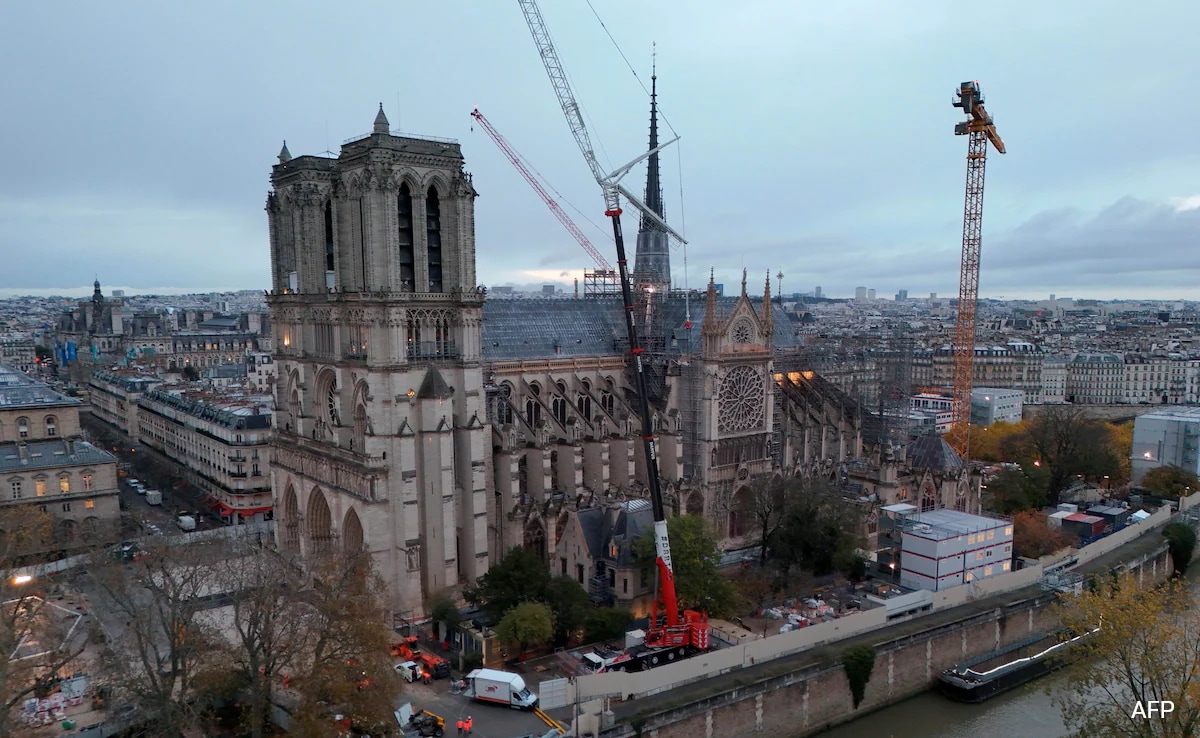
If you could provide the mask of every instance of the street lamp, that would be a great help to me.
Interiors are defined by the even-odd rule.
[[[18,585],[22,585],[32,581],[33,577],[27,574],[22,574],[13,577],[13,584]]]

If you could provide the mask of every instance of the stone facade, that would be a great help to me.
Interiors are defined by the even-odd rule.
[[[428,597],[481,576],[488,569],[487,512],[487,436],[480,351],[482,293],[475,280],[474,191],[457,142],[392,136],[381,109],[372,133],[344,145],[338,159],[280,154],[267,203],[271,239],[272,287],[268,302],[276,332],[277,418],[271,481],[277,497],[277,538],[283,550],[309,557],[337,547],[370,552],[388,585],[392,610],[403,617],[421,617]]]
[[[579,536],[562,537],[578,513],[645,496],[646,463],[621,304],[613,298],[529,302],[486,300],[475,274],[474,189],[456,142],[391,135],[381,111],[373,132],[346,143],[337,158],[280,155],[267,205],[271,239],[276,415],[272,473],[280,548],[304,558],[337,547],[370,551],[388,585],[397,616],[419,620],[430,597],[473,582],[514,545],[534,548],[556,573]],[[745,486],[762,473],[826,471],[862,450],[859,415],[835,387],[804,379],[804,407],[782,412],[780,376],[773,373],[774,350],[800,341],[781,306],[771,303],[768,280],[762,300],[749,298],[744,276],[740,297],[717,298],[711,279],[707,296],[646,287],[638,300],[637,317],[651,351],[644,355],[665,503],[673,514],[703,514],[732,547],[749,544]],[[569,574],[581,563],[585,585],[600,577],[609,584],[592,592],[599,599],[634,602],[646,594],[639,571],[628,588],[602,555],[570,557]],[[689,301],[706,312],[693,326]]]

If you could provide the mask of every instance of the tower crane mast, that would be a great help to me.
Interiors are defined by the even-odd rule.
[[[524,164],[520,156],[506,139],[476,107],[471,114],[507,158],[541,198],[547,206],[601,269],[612,271],[612,267],[563,209],[545,190],[537,179]]]
[[[968,145],[959,294],[954,346],[954,382],[952,411],[953,419],[948,441],[965,462],[969,456],[971,398],[977,322],[977,308],[985,173],[989,142],[1000,154],[1006,153],[1005,145],[996,130],[993,119],[984,106],[984,99],[977,80],[960,83],[952,104],[961,109],[969,117],[955,126],[955,135],[968,135]]]
[[[630,354],[634,363],[638,404],[646,463],[647,484],[652,508],[657,571],[659,575],[661,596],[666,618],[665,626],[660,626],[657,616],[657,603],[644,643],[647,653],[637,655],[641,664],[656,665],[661,659],[672,660],[691,651],[707,649],[709,633],[706,614],[689,611],[680,618],[660,479],[652,415],[650,410],[643,352],[635,321],[635,306],[621,224],[621,196],[625,197],[645,217],[682,243],[687,242],[655,212],[620,184],[620,180],[637,164],[679,139],[674,139],[647,152],[609,174],[605,174],[595,155],[580,107],[572,90],[536,0],[518,0],[521,9],[572,134],[590,170],[603,192],[606,217],[610,218],[613,231]]]

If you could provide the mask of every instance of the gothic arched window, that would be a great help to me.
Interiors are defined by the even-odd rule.
[[[567,402],[565,398],[557,396],[552,399],[551,408],[553,416],[559,425],[565,425],[567,418]]]
[[[400,289],[405,290],[412,290],[415,283],[415,265],[413,235],[413,206],[411,193],[407,183],[403,183],[400,188],[397,201],[398,239],[400,278]]]
[[[426,201],[427,256],[429,286],[429,292],[438,293],[443,292],[442,251],[440,215],[440,204],[437,190],[431,186],[427,192]]]
[[[325,255],[325,270],[332,273],[335,269],[334,232],[332,201],[326,201],[324,211],[324,233]]]

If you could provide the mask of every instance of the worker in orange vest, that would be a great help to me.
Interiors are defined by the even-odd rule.
[[[460,736],[464,734],[465,721],[460,717],[456,723],[457,731]]]
[[[466,735],[470,736],[472,731],[473,722],[473,718],[469,715],[464,724]]]

